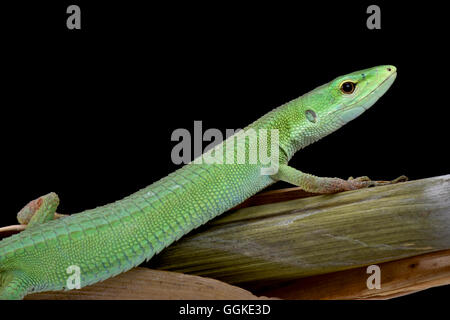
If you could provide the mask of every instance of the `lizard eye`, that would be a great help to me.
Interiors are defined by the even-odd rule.
[[[356,84],[354,82],[348,81],[346,81],[342,83],[340,87],[341,92],[345,94],[349,94],[353,93],[356,87]]]

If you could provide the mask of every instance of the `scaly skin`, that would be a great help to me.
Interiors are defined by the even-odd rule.
[[[261,174],[261,168],[267,167],[260,162],[239,164],[188,164],[168,176],[121,200],[107,205],[52,221],[58,200],[56,194],[49,194],[30,203],[19,215],[21,220],[31,221],[25,231],[0,241],[0,299],[20,299],[32,292],[67,289],[68,267],[74,265],[80,268],[81,286],[89,285],[109,278],[134,267],[147,260],[187,233],[238,204],[278,180],[287,181],[312,192],[329,193],[389,183],[362,178],[345,180],[337,178],[322,178],[303,173],[286,165],[295,152],[334,131],[366,110],[389,88],[396,76],[396,69],[392,66],[380,66],[345,75],[273,110],[250,125],[245,129],[254,129],[260,139],[260,129],[277,129],[279,136],[278,155],[279,171],[271,175]],[[231,152],[226,154],[235,156],[239,150],[255,151],[260,142],[255,146],[241,137],[233,146],[228,138],[221,147],[228,147]],[[354,93],[343,92],[342,83],[350,81],[356,84]],[[30,218],[30,210],[38,216]]]

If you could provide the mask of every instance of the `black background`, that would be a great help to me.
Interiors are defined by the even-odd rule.
[[[213,2],[141,4],[122,1],[74,1],[19,2],[1,7],[1,59],[2,97],[1,101],[2,177],[3,195],[0,225],[15,224],[15,213],[29,201],[51,191],[57,192],[61,198],[60,213],[73,213],[108,203],[130,194],[178,168],[171,162],[170,153],[175,143],[169,139],[176,128],[193,129],[193,120],[202,120],[204,129],[242,128],[275,107],[343,74],[380,64],[394,64],[398,69],[398,79],[382,99],[367,112],[335,133],[299,152],[290,163],[295,167],[317,175],[342,177],[367,175],[376,179],[391,179],[404,174],[414,179],[449,174],[447,99],[448,47],[445,10],[437,4],[398,4],[376,1],[381,8],[381,30],[368,30],[366,9],[372,2],[348,1],[329,3],[320,2],[305,4]],[[81,6],[82,30],[68,30],[66,9],[71,3]],[[420,294],[422,298],[448,293],[448,288],[436,288]],[[280,183],[275,188],[286,186]]]

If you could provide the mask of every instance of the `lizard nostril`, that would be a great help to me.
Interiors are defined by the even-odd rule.
[[[386,69],[389,71],[390,73],[392,70],[390,67]]]

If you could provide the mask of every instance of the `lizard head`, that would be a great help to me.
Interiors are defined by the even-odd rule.
[[[395,66],[386,65],[370,68],[339,77],[333,81],[328,85],[329,95],[336,101],[329,110],[325,113],[339,120],[344,124],[356,118],[375,103],[390,87],[394,81],[397,75]]]
[[[329,134],[360,115],[369,108],[387,91],[394,81],[396,77],[396,67],[389,65],[384,65],[358,71],[342,76],[338,77],[330,82],[315,89],[303,96],[301,100],[300,113],[304,120],[300,122],[302,127],[297,126],[294,130],[303,137],[307,136],[308,141],[303,141],[302,145],[304,146]]]
[[[387,91],[394,81],[396,77],[396,67],[389,65],[384,65],[354,72],[337,78],[327,84],[312,91],[306,98],[320,98],[315,104],[317,110],[313,110],[316,114],[317,120],[332,121],[339,121],[342,125],[354,119],[370,107]],[[305,99],[305,105],[308,106],[308,99]]]

